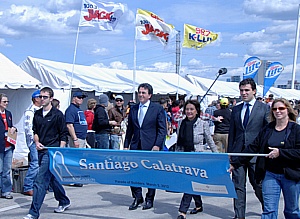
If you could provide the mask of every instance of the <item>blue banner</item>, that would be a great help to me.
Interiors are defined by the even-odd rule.
[[[260,59],[256,57],[250,57],[245,61],[244,66],[244,70],[245,68],[243,75],[243,79],[250,78],[254,78],[256,75],[262,63]]]
[[[231,180],[230,175],[227,171],[229,167],[229,159],[227,154],[221,153],[172,152],[148,151],[89,149],[65,148],[48,148],[50,157],[50,170],[62,184],[83,183],[89,184],[94,183],[152,188],[170,191],[221,197],[236,197],[235,189]]]
[[[264,81],[263,96],[265,96],[267,92],[268,92],[270,88],[274,83],[284,69],[283,65],[279,62],[274,62],[270,64],[270,65],[266,71]]]

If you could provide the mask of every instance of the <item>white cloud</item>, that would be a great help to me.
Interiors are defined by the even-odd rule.
[[[138,67],[138,69],[146,71],[164,72],[175,72],[176,66],[171,62],[156,62],[149,66],[144,66],[142,65]]]
[[[117,69],[128,69],[128,67],[126,63],[123,63],[119,61],[115,61],[110,63],[110,68]]]
[[[293,20],[297,19],[297,14],[299,2],[299,0],[245,0],[244,3],[244,9],[245,13],[261,17],[273,19],[271,20]]]
[[[39,8],[32,6],[21,6],[11,5],[11,7],[4,12],[2,18],[2,25],[13,32],[20,34],[25,34],[24,33],[32,35],[48,35],[49,33],[57,35],[62,33],[63,35],[74,32],[74,28],[70,27],[70,22],[72,21],[73,17],[77,15],[77,11],[73,10],[69,10],[61,13],[50,13],[43,8]]]
[[[105,48],[95,48],[95,45],[94,47],[95,49],[91,51],[91,54],[95,55],[104,56],[109,54],[109,50]]]
[[[220,59],[223,59],[234,58],[238,57],[238,54],[234,53],[229,53],[225,52],[227,53],[219,53],[221,54],[217,57]]]
[[[10,47],[13,45],[8,44],[5,39],[0,38],[0,48],[1,46],[6,47]]]
[[[106,66],[102,63],[94,63],[96,64],[92,64],[91,66],[101,68],[107,68],[107,66]]]
[[[203,63],[199,60],[197,60],[193,58],[193,60],[192,58],[189,62],[188,60],[188,65],[194,66],[197,67],[197,66],[200,67],[198,66],[202,67],[203,65]]]

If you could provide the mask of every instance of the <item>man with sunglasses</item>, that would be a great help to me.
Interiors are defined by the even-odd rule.
[[[72,101],[70,105],[66,110],[65,112],[65,116],[67,127],[69,132],[68,143],[70,147],[81,148],[85,148],[86,146],[87,124],[87,123],[83,110],[79,109],[83,102],[83,99],[87,97],[87,95],[86,95],[81,92],[75,92],[72,96]]]
[[[39,169],[33,187],[33,196],[29,214],[22,218],[25,219],[37,219],[40,215],[40,210],[48,188],[50,184],[54,192],[55,199],[59,202],[58,208],[54,209],[54,213],[62,213],[71,205],[63,187],[60,183],[50,171],[49,166],[50,161],[47,147],[65,147],[67,139],[68,130],[67,129],[64,116],[62,112],[56,108],[52,106],[51,102],[52,102],[54,94],[53,90],[49,87],[45,87],[40,90],[40,96],[42,108],[35,112],[33,120],[33,126],[34,140],[38,153]]]
[[[244,148],[254,141],[261,129],[268,124],[268,117],[270,108],[265,104],[256,100],[255,97],[257,91],[255,82],[252,78],[248,78],[241,81],[239,85],[240,94],[243,101],[244,102],[232,108],[228,140],[228,153],[241,153]],[[252,160],[232,171],[232,180],[234,184],[237,195],[237,199],[234,199],[234,204],[235,218],[245,218],[246,200],[246,176],[248,171],[249,180],[255,192],[255,194],[263,206],[262,188],[261,184],[257,184],[254,178],[256,158],[253,158]],[[230,163],[234,165],[238,157],[230,157]]]
[[[109,120],[112,121],[116,121],[117,123],[118,124],[112,127],[112,131],[110,137],[110,149],[114,149],[116,150],[120,149],[119,137],[121,133],[121,123],[125,117],[126,115],[126,110],[125,110],[123,105],[124,101],[124,99],[122,95],[117,95],[115,98],[115,106],[112,108],[108,110]]]

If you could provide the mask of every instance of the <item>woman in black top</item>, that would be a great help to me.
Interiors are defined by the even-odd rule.
[[[295,123],[296,119],[296,114],[289,102],[289,101],[283,98],[279,98],[274,100],[271,106],[270,117],[271,122],[259,134],[255,141],[243,150],[244,153],[253,153],[268,154],[264,157],[257,157],[255,175],[257,183],[262,181],[262,186],[264,205],[264,209],[261,218],[278,218],[278,206],[281,190],[284,197],[284,212],[285,218],[300,218],[299,204],[300,182],[300,126]],[[244,157],[231,157],[231,166],[229,171],[239,166],[252,157]]]

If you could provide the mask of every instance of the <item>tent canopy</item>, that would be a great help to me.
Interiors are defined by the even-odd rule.
[[[74,70],[72,75],[72,64],[57,62],[29,57],[27,59],[19,66],[25,71],[42,82],[44,86],[50,86],[51,88],[62,89],[70,89],[70,84],[72,84],[72,88],[78,88],[85,91],[105,92],[109,91],[117,93],[133,93],[133,70],[126,70],[102,68],[92,66],[74,65]],[[185,94],[204,95],[205,92],[200,88],[194,85],[182,77],[174,73],[150,72],[136,70],[136,90],[140,83],[146,82],[152,84],[155,94],[177,94],[178,76],[179,78],[178,94]]]
[[[0,54],[0,70],[1,68],[0,75],[1,73],[0,89],[6,89],[11,88],[9,89],[29,88],[35,88],[41,85],[41,82],[28,74],[25,72],[18,66],[1,53]]]
[[[238,82],[234,82],[216,81],[212,88],[211,89],[210,93],[213,94],[221,96],[233,98],[237,98],[240,97],[239,87],[239,83]],[[275,98],[277,98],[282,97],[290,100],[293,99],[299,99],[300,95],[300,90],[290,89],[283,89],[279,88],[271,87],[269,91],[267,92],[266,97],[270,94],[273,94]],[[186,77],[189,81],[195,85],[200,87],[205,90],[207,90],[213,82],[215,80],[204,78],[203,78],[191,75],[187,75]],[[258,84],[257,89],[257,95],[263,96],[263,86]]]

